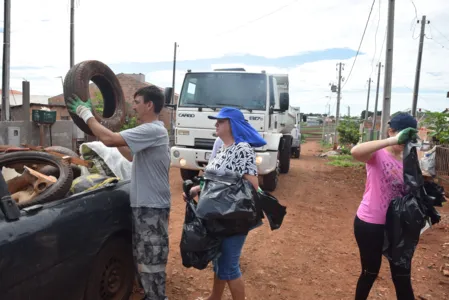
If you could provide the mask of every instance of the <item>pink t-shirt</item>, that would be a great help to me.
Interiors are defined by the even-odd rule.
[[[362,202],[361,202],[357,212],[359,219],[368,223],[381,224],[385,224],[387,210],[392,199],[403,196],[404,192],[403,165],[402,161],[397,160],[394,156],[385,149],[382,149],[375,152],[366,164],[367,176],[365,191]]]

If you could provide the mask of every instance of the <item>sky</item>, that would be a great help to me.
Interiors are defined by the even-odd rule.
[[[388,0],[376,0],[370,18],[359,53],[355,59],[373,0],[331,0],[311,1],[277,0],[214,1],[208,0],[166,0],[162,1],[146,0],[76,0],[75,19],[75,63],[91,59],[99,60],[110,66],[115,73],[144,73],[147,81],[162,87],[172,86],[172,63],[175,41],[179,44],[177,52],[176,92],[180,91],[186,69],[205,71],[220,67],[242,67],[249,71],[262,71],[289,74],[291,105],[298,107],[305,113],[325,113],[330,109],[335,116],[336,94],[330,92],[330,85],[338,82],[337,64],[343,62],[341,112],[346,115],[350,106],[350,115],[359,115],[366,107],[368,79],[372,77],[369,110],[373,111],[377,81],[377,64],[380,60],[384,66],[386,47],[385,38],[388,13]],[[449,9],[449,0],[402,0],[395,3],[395,11],[391,113],[411,108],[421,24],[416,23],[424,14],[430,22],[425,29],[418,108],[434,111],[441,111],[449,107],[449,99],[445,97],[449,89],[449,20],[446,13]],[[12,4],[11,27],[11,89],[21,90],[22,80],[30,80],[31,94],[52,96],[62,93],[61,77],[65,76],[69,69],[70,0],[13,0]],[[384,67],[381,71],[378,110],[382,110],[384,77]],[[3,5],[0,9],[3,19]]]

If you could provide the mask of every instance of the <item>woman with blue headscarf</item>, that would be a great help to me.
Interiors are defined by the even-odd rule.
[[[222,140],[223,144],[215,156],[206,167],[206,170],[223,171],[232,171],[240,174],[253,185],[256,190],[259,190],[258,179],[258,173],[256,163],[256,156],[253,148],[261,147],[267,143],[261,136],[245,119],[241,111],[235,108],[223,107],[216,116],[209,116],[209,119],[216,119],[216,134]],[[246,235],[236,235],[224,238],[221,248],[221,255],[213,264],[215,274],[213,288],[212,292],[208,300],[220,300],[222,296],[227,282],[234,300],[245,299],[245,290],[240,268],[240,262],[241,251],[246,239]],[[200,192],[200,186],[195,186],[190,191],[190,196],[195,197]]]

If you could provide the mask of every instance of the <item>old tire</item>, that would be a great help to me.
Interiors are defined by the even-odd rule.
[[[19,152],[0,155],[0,168],[4,167],[8,167],[8,165],[20,163],[25,165],[40,164],[47,164],[58,168],[60,175],[57,179],[57,182],[51,186],[32,200],[24,203],[19,203],[18,206],[22,208],[37,204],[41,204],[64,198],[71,186],[73,179],[73,174],[72,170],[67,162],[48,153],[31,151],[27,151],[25,152]]]
[[[59,146],[51,146],[44,149],[47,151],[51,151],[70,156],[79,158],[79,155],[73,151],[71,149]],[[59,177],[59,168],[49,165],[43,167],[38,171],[46,175],[51,176]],[[71,166],[73,173],[73,178],[78,178],[81,174],[81,170],[79,166],[75,164],[71,164]]]
[[[181,177],[183,181],[190,180],[191,180],[195,177],[199,175],[199,171],[195,170],[184,169],[180,169],[180,171]]]
[[[84,300],[128,300],[131,294],[134,282],[135,274],[131,242],[121,237],[114,237],[105,244],[96,256],[86,285]]]
[[[102,62],[94,60],[88,60],[77,64],[70,69],[65,78],[64,83],[64,97],[66,101],[75,94],[84,101],[90,98],[89,81],[94,82],[99,89],[104,99],[104,105],[103,116],[100,116],[93,108],[92,113],[100,123],[112,131],[118,131],[124,123],[126,114],[126,108],[124,94],[118,79],[112,70]],[[69,111],[70,115],[77,126],[86,134],[93,135],[93,133],[84,121],[75,114]]]
[[[288,173],[290,166],[291,151],[292,137],[290,136],[284,136],[283,139],[280,149],[279,148],[280,173],[284,174]]]

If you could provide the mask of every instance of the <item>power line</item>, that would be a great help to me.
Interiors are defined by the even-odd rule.
[[[434,42],[439,45],[444,49],[449,51],[449,48],[445,46],[433,38],[432,27],[430,25],[432,24],[429,24],[430,34],[432,36],[428,37],[427,35],[424,35],[426,39],[432,40]],[[438,32],[438,30],[434,27],[434,30],[435,28]],[[444,38],[444,35],[443,36]]]
[[[442,36],[448,41],[449,41],[449,38],[444,35],[439,29],[438,31],[438,27],[437,29],[433,24],[429,25],[432,27]]]
[[[378,61],[382,60],[381,59],[382,53],[386,39],[387,35],[387,32],[388,26],[386,26],[384,37],[382,45],[380,52],[380,53]]]
[[[299,0],[295,0],[273,11],[259,17],[255,19],[248,21],[248,22],[233,28],[220,33],[212,37],[218,37],[225,34],[229,33],[242,28],[246,26],[256,22],[262,19],[272,15],[284,9],[297,2]]]
[[[358,49],[352,65],[349,73],[342,88],[343,89],[348,81],[349,81],[350,76],[354,67],[356,61],[361,48],[362,43],[369,23],[370,17],[372,13],[374,5],[376,0],[373,0],[368,17],[363,33]]]
[[[415,14],[415,19],[418,19],[417,9],[415,4],[413,0],[410,0],[413,6],[414,6]]]

